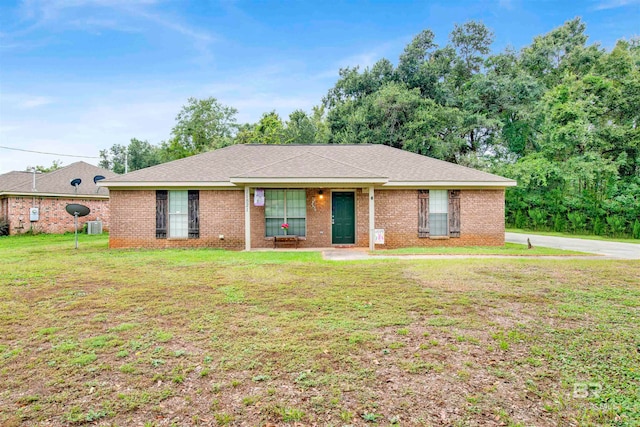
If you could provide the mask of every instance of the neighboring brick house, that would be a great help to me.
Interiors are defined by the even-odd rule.
[[[115,178],[117,174],[99,167],[80,161],[47,173],[36,173],[15,171],[0,175],[0,221],[4,220],[9,222],[9,234],[20,234],[28,231],[50,233],[62,233],[74,230],[74,218],[65,211],[66,204],[75,203],[85,205],[91,209],[90,215],[79,219],[81,225],[88,221],[99,220],[103,222],[103,229],[109,229],[109,194],[106,188],[98,187],[94,181],[95,177]],[[81,182],[77,187],[71,186],[71,180],[79,178]],[[38,209],[36,217],[30,214],[33,207]]]
[[[358,246],[372,249],[423,246],[504,245],[504,189],[517,184],[513,180],[386,146],[361,144],[357,145],[236,145],[140,170],[99,182],[110,189],[111,211],[110,248],[137,247],[173,248],[178,247],[214,247],[245,250],[274,247],[274,237],[286,234],[298,236],[300,247]],[[284,222],[290,226],[286,231],[280,227]]]

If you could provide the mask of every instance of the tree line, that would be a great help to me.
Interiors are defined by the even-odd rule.
[[[126,152],[130,171],[234,144],[353,144],[366,143],[383,144],[502,175],[518,180],[518,186],[506,191],[506,222],[511,227],[640,238],[640,39],[621,40],[609,51],[596,44],[588,44],[585,24],[577,17],[546,34],[535,37],[531,44],[518,51],[509,48],[497,53],[491,52],[494,35],[483,23],[472,21],[454,27],[445,46],[437,45],[433,31],[424,30],[407,45],[395,64],[384,57],[368,68],[348,67],[340,70],[338,79],[311,114],[297,109],[284,120],[275,112],[265,112],[257,123],[237,124],[237,109],[220,104],[215,98],[199,99],[191,98],[178,114],[169,139],[157,145],[133,138],[127,146],[118,144],[100,152],[101,166],[123,173]]]

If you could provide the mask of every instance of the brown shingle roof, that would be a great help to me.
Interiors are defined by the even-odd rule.
[[[291,158],[282,159],[275,162],[241,174],[235,175],[234,178],[329,178],[337,177],[354,178],[367,178],[380,177],[377,173],[362,169],[356,166],[326,157],[318,153],[310,152],[305,152]]]
[[[294,179],[316,179],[323,182],[347,178],[360,179],[375,179],[389,186],[398,183],[419,185],[431,182],[443,182],[476,185],[486,184],[510,186],[516,184],[512,180],[484,172],[383,145],[236,145],[140,170],[106,180],[104,185],[123,183],[140,184],[163,183],[200,183],[204,185],[216,183],[250,182],[252,178],[257,182],[287,178]]]
[[[106,188],[97,186],[94,182],[94,176],[101,175],[107,178],[113,178],[119,175],[111,171],[80,161],[47,173],[36,174],[36,192],[33,191],[33,175],[29,172],[10,172],[0,176],[0,193],[21,194],[76,195],[74,194],[89,196],[108,196],[108,192]],[[76,178],[80,178],[82,181],[77,190],[69,183]]]
[[[28,172],[18,171],[13,171],[0,175],[0,192],[6,191],[7,189],[16,187],[32,181],[32,173]]]

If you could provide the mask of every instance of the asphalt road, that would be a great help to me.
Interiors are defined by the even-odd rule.
[[[506,242],[526,244],[528,237],[533,246],[547,247],[591,253],[602,255],[612,258],[621,259],[640,259],[640,244],[626,243],[607,241],[581,239],[539,235],[531,233],[514,233],[506,232],[505,237]]]

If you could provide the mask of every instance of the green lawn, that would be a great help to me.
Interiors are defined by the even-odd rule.
[[[527,230],[512,228],[507,228],[506,231],[509,232],[525,234],[537,234],[551,236],[574,238],[592,240],[612,241],[625,243],[629,243],[640,244],[640,239],[624,238],[617,238],[606,236],[602,236],[586,234],[585,235],[579,234],[575,234],[559,232],[545,231],[539,231]]]
[[[400,255],[423,254],[439,255],[440,254],[467,255],[491,255],[514,256],[547,256],[551,255],[555,256],[576,255],[594,255],[588,253],[535,246],[531,249],[528,249],[527,245],[506,242],[504,246],[483,246],[461,247],[416,247],[385,250],[377,250],[371,254],[388,255],[395,254]]]
[[[601,260],[498,259],[376,260],[361,262],[328,262],[315,252],[230,252],[215,250],[107,250],[107,236],[80,236],[80,250],[73,250],[73,235],[0,238],[0,425],[58,426],[69,425],[149,426],[188,425],[384,425],[631,426],[640,424],[640,262]]]

